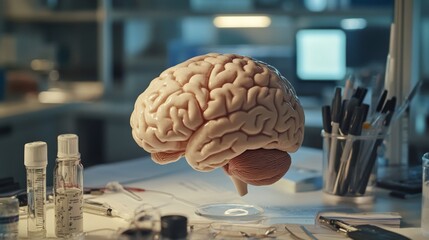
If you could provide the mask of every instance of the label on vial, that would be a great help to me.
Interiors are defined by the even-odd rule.
[[[71,188],[69,189],[57,189],[55,197],[55,209],[56,233],[57,237],[64,237],[76,234],[83,233],[83,197],[81,189],[77,188]]]
[[[37,231],[45,228],[45,206],[44,206],[46,190],[45,187],[45,181],[46,177],[44,169],[35,169],[33,173],[27,177],[27,193],[28,201],[28,231]]]

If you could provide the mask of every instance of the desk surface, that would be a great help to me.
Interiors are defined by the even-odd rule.
[[[381,189],[376,189],[376,197],[373,203],[356,205],[350,204],[337,204],[326,200],[320,190],[300,193],[291,193],[272,186],[249,186],[249,193],[241,198],[236,192],[233,184],[221,169],[206,173],[194,171],[183,158],[177,162],[163,166],[156,164],[147,157],[133,160],[97,166],[85,169],[84,176],[85,186],[90,187],[102,186],[111,181],[117,181],[124,185],[159,191],[174,195],[175,201],[171,202],[164,207],[160,208],[161,214],[182,214],[188,216],[189,221],[199,222],[208,220],[195,214],[195,209],[198,205],[217,202],[247,203],[257,205],[263,208],[265,217],[278,216],[283,212],[295,209],[344,208],[350,208],[372,212],[398,212],[403,217],[401,227],[397,231],[413,239],[424,239],[420,233],[420,220],[421,202],[420,198],[404,200],[389,197],[388,192]],[[302,148],[296,153],[292,154],[292,165],[305,167],[320,171],[322,162],[322,154],[320,150],[307,148]],[[108,226],[125,227],[127,223],[118,218],[112,219],[102,227]],[[85,230],[98,228],[99,221],[86,221]],[[86,214],[83,219],[90,218]],[[128,207],[132,205],[127,203]]]

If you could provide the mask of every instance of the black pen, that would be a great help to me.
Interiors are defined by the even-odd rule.
[[[354,92],[352,96],[353,97],[358,98],[360,96],[362,89],[362,87],[357,87]]]
[[[332,132],[331,119],[331,110],[329,105],[326,105],[322,107],[322,114],[323,128],[325,132],[326,133],[330,134]]]
[[[375,108],[372,116],[371,117],[370,121],[372,122],[376,121],[376,119],[380,117],[381,112],[385,103],[386,98],[388,93],[387,90],[384,90],[378,99],[377,104]]]
[[[333,134],[337,134],[339,129],[340,116],[341,110],[341,88],[336,88],[334,97],[332,101],[331,111],[332,131]]]
[[[377,157],[377,151],[379,147],[382,143],[383,142],[383,138],[378,138],[375,143],[370,155],[369,158],[368,162],[364,169],[360,183],[358,186],[358,191],[360,194],[364,194],[366,190],[370,176],[371,173],[376,161]],[[396,97],[393,97],[389,100],[388,100],[383,108],[382,113],[385,116],[382,123],[382,126],[380,134],[384,135],[385,134],[386,134],[395,110],[396,104]],[[380,126],[376,126],[374,127],[378,127]]]
[[[349,131],[350,123],[351,118],[354,110],[359,104],[359,100],[357,98],[353,97],[347,102],[347,106],[344,107],[345,110],[344,111],[341,122],[340,129],[342,135],[347,135]]]
[[[370,106],[367,104],[363,104],[361,105],[363,109],[363,122],[365,122],[369,111]]]
[[[377,113],[381,112],[382,109],[384,105],[385,99],[386,101],[387,93],[388,93],[387,90],[384,90],[379,99],[376,107],[376,112],[379,112]]]
[[[328,105],[326,105],[322,107],[322,115],[323,127],[325,134],[329,134],[324,136],[324,141],[328,141],[327,142],[323,144],[326,144],[327,149],[330,149],[331,143],[331,137],[328,135],[332,133],[331,118],[331,113],[330,106]],[[330,186],[332,180],[333,174],[329,173],[326,179],[326,183],[324,183],[328,186]],[[330,151],[323,153],[328,155],[324,156],[329,160],[329,152]]]
[[[356,164],[357,157],[359,153],[360,141],[355,141],[356,137],[358,137],[361,133],[364,114],[364,108],[360,106],[355,108],[351,120],[349,133],[347,137],[345,146],[342,153],[340,163],[340,168],[336,179],[334,185],[334,191],[339,195],[344,195],[347,191],[351,178],[352,172]]]
[[[366,89],[368,88],[358,87],[352,97],[354,97],[358,99],[359,101],[359,105],[363,103],[363,101],[366,95],[368,90]]]
[[[395,111],[396,104],[397,100],[396,97],[393,96],[391,99],[387,100],[385,105],[384,106],[382,110],[382,113],[387,113],[388,111],[392,112]]]

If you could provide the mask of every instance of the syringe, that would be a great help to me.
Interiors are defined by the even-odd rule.
[[[114,209],[109,205],[105,203],[95,202],[97,201],[92,201],[88,199],[85,199],[84,201],[83,208],[84,212],[99,215],[104,216],[115,217],[119,217],[123,218],[124,216],[121,215],[118,211]],[[125,216],[125,217],[129,217],[127,216]]]

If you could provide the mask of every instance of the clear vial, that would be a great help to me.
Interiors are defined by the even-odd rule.
[[[27,197],[28,201],[27,210],[27,230],[29,238],[35,239],[38,238],[46,238],[46,177],[47,155],[47,144],[44,142],[38,141],[25,144],[24,149],[24,164],[26,168],[27,184]]]
[[[19,203],[18,199],[14,198],[0,198],[0,239],[18,239],[18,232],[19,212]]]
[[[74,238],[74,239],[83,237],[83,168],[78,147],[78,136],[74,134],[63,134],[58,136],[58,151],[54,173],[54,190],[55,212],[55,233],[57,237],[62,238]]]

